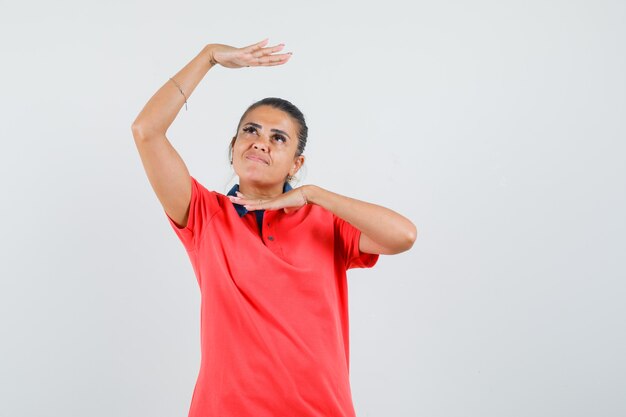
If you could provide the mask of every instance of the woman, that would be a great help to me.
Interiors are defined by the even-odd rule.
[[[231,143],[231,163],[240,181],[227,195],[208,190],[190,175],[183,161],[166,138],[166,131],[201,79],[215,64],[230,68],[283,65],[292,54],[278,53],[284,45],[268,47],[266,40],[240,49],[222,44],[210,44],[153,95],[133,123],[132,130],[146,173],[171,225],[188,252],[201,292],[201,364],[189,411],[189,417],[338,416],[355,416],[349,381],[349,338],[346,269],[374,266],[380,254],[396,254],[410,249],[416,237],[416,228],[408,219],[387,208],[343,196],[313,185],[292,188],[289,181],[303,165],[308,128],[300,111],[288,101],[277,98],[264,99],[250,106],[243,115]]]

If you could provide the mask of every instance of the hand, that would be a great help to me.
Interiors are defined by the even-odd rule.
[[[296,211],[308,203],[302,187],[298,187],[280,195],[281,196],[271,199],[250,199],[241,193],[237,191],[237,196],[229,196],[231,202],[242,205],[249,211],[262,210],[275,210],[284,209],[285,213]]]
[[[280,65],[286,63],[291,56],[291,53],[274,55],[272,54],[283,49],[284,44],[280,44],[276,46],[264,48],[268,41],[267,37],[265,40],[242,48],[237,48],[222,44],[211,44],[207,45],[211,61],[228,68],[237,68],[255,66],[271,66]]]

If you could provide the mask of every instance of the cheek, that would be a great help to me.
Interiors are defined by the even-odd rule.
[[[233,153],[237,154],[241,154],[245,149],[245,145],[242,140],[238,139],[234,145],[233,148]]]

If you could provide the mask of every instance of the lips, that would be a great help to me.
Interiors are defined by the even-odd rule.
[[[246,156],[246,160],[247,159],[263,163],[269,165],[269,160],[262,156],[254,154],[250,154]]]

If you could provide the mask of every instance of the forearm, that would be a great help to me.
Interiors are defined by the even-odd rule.
[[[135,137],[140,136],[164,135],[172,123],[185,102],[185,98],[176,85],[169,78],[163,85],[150,99],[139,114],[133,123],[132,128]],[[180,87],[188,100],[199,83],[206,74],[215,64],[212,60],[211,49],[211,43],[202,49],[191,61],[172,77]]]
[[[303,190],[309,203],[316,204],[330,211],[340,218],[351,224],[376,243],[396,252],[409,249],[413,244],[417,235],[416,227],[410,220],[390,209],[374,204],[362,201],[334,193],[314,185],[305,185]]]

